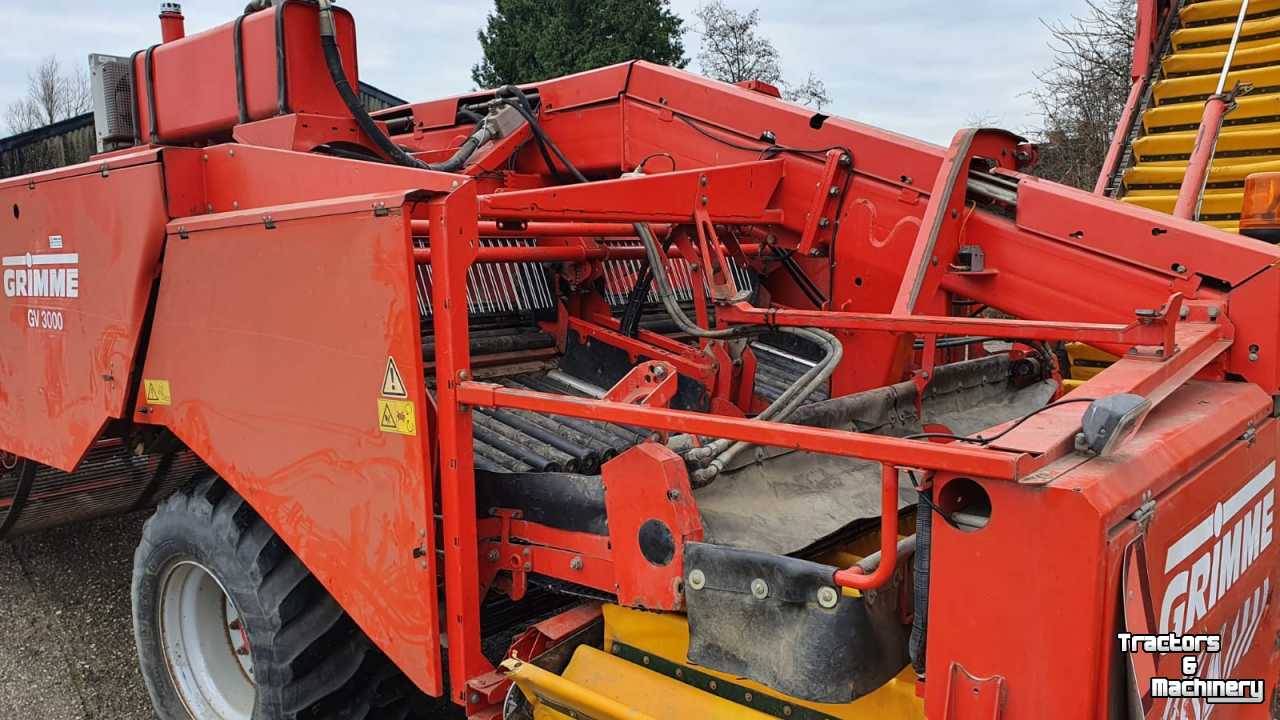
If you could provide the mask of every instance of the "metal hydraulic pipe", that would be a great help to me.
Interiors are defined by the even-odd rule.
[[[1249,5],[1249,0],[1242,0],[1233,35],[1223,65],[1215,93],[1207,100],[1201,120],[1194,147],[1189,159],[1186,173],[1180,187],[1173,214],[1177,217],[1194,220],[1198,219],[1216,148],[1225,115],[1235,107],[1235,91],[1225,92],[1226,84]]]
[[[896,570],[898,551],[898,469],[890,463],[882,463],[882,476],[881,543],[879,563],[869,575],[860,565],[835,572],[833,579],[837,586],[863,591],[879,588],[887,583]]]

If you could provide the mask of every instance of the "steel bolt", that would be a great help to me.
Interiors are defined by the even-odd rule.
[[[575,571],[581,571],[584,566],[584,560],[580,557],[573,557],[570,562],[570,568]]]
[[[715,680],[711,680],[708,685],[710,690],[715,690],[718,688],[718,684]]]
[[[481,697],[478,693],[472,692],[469,697],[469,702],[472,704],[477,704],[481,701]]]
[[[1210,321],[1216,321],[1220,313],[1220,309],[1216,306],[1210,306],[1207,311]]]
[[[525,562],[523,565],[523,570],[527,572],[531,571],[532,569],[532,563],[530,562]]]
[[[1173,267],[1174,272],[1181,274],[1186,273],[1187,269],[1186,266],[1180,263],[1175,263]]]
[[[839,195],[840,191],[839,187],[835,186],[831,186],[828,191],[829,196],[834,197]]]
[[[834,608],[838,602],[839,596],[837,592],[833,587],[825,586],[819,589],[817,595],[818,604],[823,608],[828,609]]]
[[[490,551],[487,555],[487,560],[490,562],[497,562],[500,556],[498,551],[496,549]]]
[[[750,692],[746,692],[744,696],[744,698],[745,702],[749,703],[753,701],[753,694]]]
[[[824,228],[828,227],[830,224],[830,220],[826,217],[822,217],[819,221],[819,227]]]
[[[700,178],[700,185],[704,187],[708,185],[708,179],[706,175],[701,175]]]
[[[1184,304],[1180,309],[1179,315],[1180,319],[1184,320],[1188,318],[1190,313],[1190,308]]]
[[[470,376],[467,370],[463,369],[458,372],[458,378],[463,381],[468,380]]]
[[[704,572],[698,569],[695,569],[690,572],[688,579],[688,586],[694,590],[700,590],[704,588],[706,580]]]
[[[709,200],[708,196],[703,195],[701,198],[701,204],[705,206],[709,204]]]
[[[769,595],[769,588],[767,582],[761,578],[757,578],[752,581],[750,586],[752,594],[755,598],[762,600],[767,598]]]
[[[1248,358],[1250,362],[1254,362],[1258,361],[1260,354],[1260,349],[1258,345],[1254,344],[1249,346],[1249,353]]]
[[[669,500],[674,502],[679,501],[682,497],[681,492],[677,489],[671,489],[667,491],[667,496]]]
[[[783,712],[784,716],[790,717],[793,713],[791,706],[787,705],[783,707]]]

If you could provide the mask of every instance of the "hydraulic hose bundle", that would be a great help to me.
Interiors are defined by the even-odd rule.
[[[492,126],[483,120],[478,122],[475,130],[448,160],[441,163],[426,163],[413,157],[385,134],[365,109],[358,95],[352,87],[344,70],[337,42],[336,26],[334,21],[332,0],[319,0],[321,42],[328,70],[335,87],[353,118],[364,134],[392,161],[403,166],[442,172],[455,172],[463,168],[475,151],[494,137],[496,132]],[[258,0],[248,8],[265,3],[270,0]]]

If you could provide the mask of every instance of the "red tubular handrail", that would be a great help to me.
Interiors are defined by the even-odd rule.
[[[862,569],[856,566],[835,572],[833,581],[839,587],[861,590],[869,590],[878,588],[886,584],[896,571],[897,559],[899,517],[898,510],[898,469],[890,463],[882,463],[881,558],[878,567],[869,575],[864,573]]]
[[[540,237],[607,237],[636,238],[635,226],[630,223],[584,222],[531,222],[520,224],[500,223],[496,221],[478,221],[479,234],[483,237],[504,237],[517,238]],[[430,222],[425,220],[411,220],[412,233],[416,236],[430,236]],[[670,225],[653,225],[651,229],[660,236],[665,235],[670,229]]]
[[[646,257],[644,248],[640,246],[588,246],[577,244],[563,245],[535,246],[497,246],[476,248],[475,263],[559,262],[581,262],[623,260],[640,260]],[[431,248],[414,248],[413,254],[416,264],[424,265],[431,263]],[[760,255],[762,245],[747,244],[740,247],[748,257]],[[668,256],[674,259],[683,258],[678,249],[673,247],[668,250]]]

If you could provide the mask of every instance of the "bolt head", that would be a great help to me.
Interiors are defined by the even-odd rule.
[[[704,588],[706,580],[705,575],[700,569],[694,569],[689,573],[688,580],[689,587],[694,590],[700,590]]]
[[[584,560],[580,557],[573,557],[570,562],[570,568],[575,571],[581,571],[584,566]]]
[[[817,597],[818,603],[822,608],[829,609],[834,608],[837,604],[839,599],[839,595],[835,589],[829,586],[824,586],[818,590]]]
[[[754,597],[761,600],[766,599],[769,595],[769,587],[766,581],[760,578],[757,578],[752,581],[750,586],[752,594]]]

